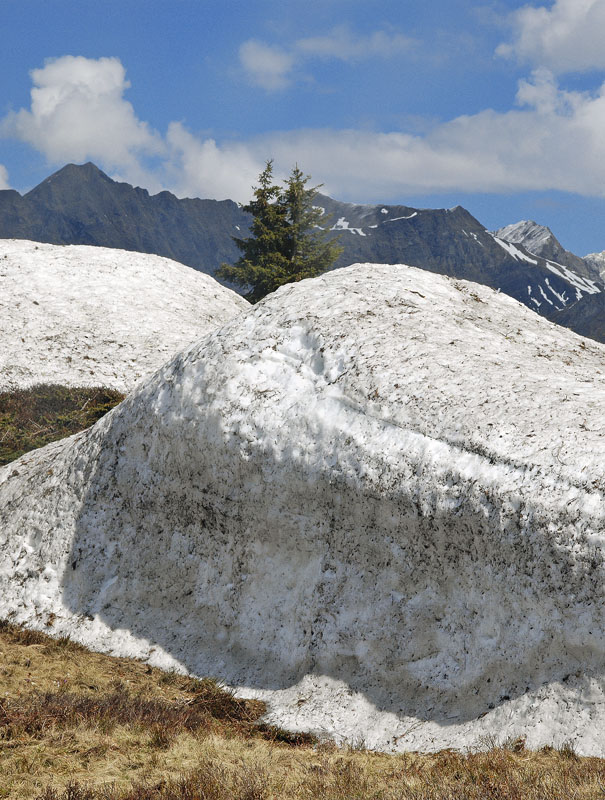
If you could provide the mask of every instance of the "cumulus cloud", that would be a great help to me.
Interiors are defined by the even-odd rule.
[[[31,110],[24,109],[10,114],[2,122],[2,132],[28,143],[45,155],[49,162],[98,160],[110,168],[119,170],[133,178],[140,173],[140,155],[163,154],[164,146],[161,137],[136,117],[133,107],[122,95],[129,86],[123,65],[117,58],[88,59],[83,57],[65,56],[47,61],[44,67],[32,70]]]
[[[240,62],[251,83],[270,91],[285,88],[291,83],[294,71],[313,59],[332,59],[347,62],[354,62],[371,58],[389,58],[408,51],[415,45],[414,40],[398,32],[377,31],[362,36],[353,34],[346,26],[339,26],[326,35],[298,39],[286,48],[267,44],[256,40],[248,40],[241,45],[239,52]]]
[[[4,165],[0,164],[0,190],[9,189],[10,187],[8,177],[8,172]]]
[[[167,134],[167,142],[170,154],[165,166],[166,176],[173,190],[178,196],[199,197],[209,197],[217,199],[232,199],[243,202],[250,198],[251,188],[262,168],[264,159],[262,155],[256,156],[249,147],[242,143],[226,144],[220,146],[211,138],[203,140],[196,137],[188,131],[180,122],[170,123]]]
[[[605,0],[556,0],[552,6],[525,6],[512,14],[513,42],[501,44],[497,50],[498,55],[515,57],[522,62],[535,64],[547,67],[555,73],[561,73],[605,68],[605,48],[603,44],[603,33],[605,29]]]
[[[124,94],[129,87],[124,67],[118,58],[89,59],[84,57],[65,56],[47,61],[42,68],[32,70],[31,108],[9,113],[0,123],[0,134],[27,142],[46,157],[51,165],[92,160],[116,178],[140,185],[153,192],[168,188],[182,196],[200,196],[249,200],[251,186],[262,168],[263,160],[255,158],[243,144],[218,146],[212,139],[202,140],[193,136],[179,123],[171,123],[164,137],[150,128],[147,123],[139,119]],[[0,165],[0,189],[9,178]]]
[[[605,85],[595,93],[567,92],[560,89],[550,73],[540,70],[519,84],[516,108],[504,113],[486,110],[474,115],[462,116],[434,128],[422,137],[399,132],[384,133],[318,130],[293,132],[263,139],[263,149],[275,156],[277,166],[283,168],[296,161],[315,177],[325,182],[326,191],[350,198],[383,200],[406,193],[453,191],[498,192],[556,189],[598,196],[605,196],[605,140],[602,135],[605,124]]]
[[[53,163],[92,159],[111,174],[155,191],[166,188],[181,196],[197,196],[246,201],[267,158],[274,158],[276,175],[285,177],[296,162],[333,196],[358,201],[385,201],[413,193],[547,190],[554,189],[604,197],[605,193],[605,86],[593,92],[566,91],[559,86],[551,71],[541,68],[519,83],[515,107],[505,113],[489,110],[443,122],[420,136],[401,131],[379,132],[328,129],[281,131],[239,141],[221,141],[196,136],[181,123],[172,122],[164,135],[151,131],[122,96],[127,85],[124,69],[117,59],[92,60],[64,57],[33,72],[32,108],[8,115],[2,124],[5,131],[33,145]],[[0,185],[8,180],[0,168]]]

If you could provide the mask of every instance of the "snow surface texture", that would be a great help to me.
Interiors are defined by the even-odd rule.
[[[171,260],[152,255],[91,246],[60,246],[20,240],[0,240],[0,391],[24,388],[40,382],[87,386],[107,386],[127,392],[142,378],[149,375],[181,349],[250,306],[247,302],[206,275]]]
[[[311,729],[388,750],[478,746],[487,736],[526,736],[529,747],[572,740],[580,752],[605,755],[604,436],[605,347],[551,324],[512,299],[488,288],[409,267],[365,264],[283,288],[174,358],[90,430],[27,455],[0,471],[0,615],[44,629],[50,614],[57,615],[52,629],[102,649],[225,679],[242,693],[269,701],[269,720],[291,728]]]

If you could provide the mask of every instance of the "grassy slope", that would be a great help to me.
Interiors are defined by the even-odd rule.
[[[605,793],[605,760],[577,757],[570,749],[527,752],[521,742],[477,754],[459,754],[448,750],[434,755],[405,754],[393,756],[315,742],[311,737],[292,736],[254,721],[263,710],[261,702],[239,700],[209,679],[201,681],[153,669],[143,663],[90,652],[76,644],[0,623],[0,797],[57,800],[263,800],[273,799],[376,800],[552,800],[564,798],[602,798]]]
[[[112,389],[67,387],[58,385],[39,385],[29,389],[0,393],[0,466],[7,464],[29,451],[78,432],[90,426],[124,398],[123,394]]]

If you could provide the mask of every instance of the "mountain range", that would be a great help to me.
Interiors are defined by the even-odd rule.
[[[509,242],[521,245],[531,253],[567,266],[577,273],[595,281],[598,286],[605,281],[605,252],[589,254],[581,258],[562,247],[550,229],[533,221],[522,221],[497,230],[496,235]],[[580,302],[573,303],[552,315],[551,319],[557,323],[569,328],[582,335],[601,341],[605,341],[605,293],[601,292],[583,296]]]
[[[315,203],[325,210],[327,235],[339,238],[343,251],[335,267],[358,262],[391,264],[404,263],[456,278],[471,280],[503,291],[549,319],[600,341],[605,341],[605,264],[602,253],[581,258],[564,249],[548,229],[528,221],[490,232],[461,205],[451,209],[422,209],[399,205],[361,205],[341,202],[319,193]],[[151,196],[146,190],[113,180],[91,163],[80,165],[68,164],[23,196],[14,190],[0,191],[0,238],[22,238],[57,244],[88,244],[163,255],[213,276],[221,262],[234,262],[240,255],[232,237],[246,237],[251,217],[231,200],[180,199],[167,191]]]

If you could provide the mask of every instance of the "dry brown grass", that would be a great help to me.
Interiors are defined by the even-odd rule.
[[[465,754],[447,750],[431,756],[411,753],[394,756],[324,744],[254,723],[264,707],[259,702],[239,700],[212,680],[197,680],[151,668],[141,662],[93,653],[65,639],[56,640],[0,622],[0,797],[33,800],[286,800],[496,800],[585,800],[605,797],[605,760],[577,757],[570,748],[526,751],[521,740],[483,753]]]
[[[0,393],[0,466],[8,464],[25,453],[88,428],[124,398],[124,394],[109,388],[69,387],[52,384],[41,384],[31,388]]]

